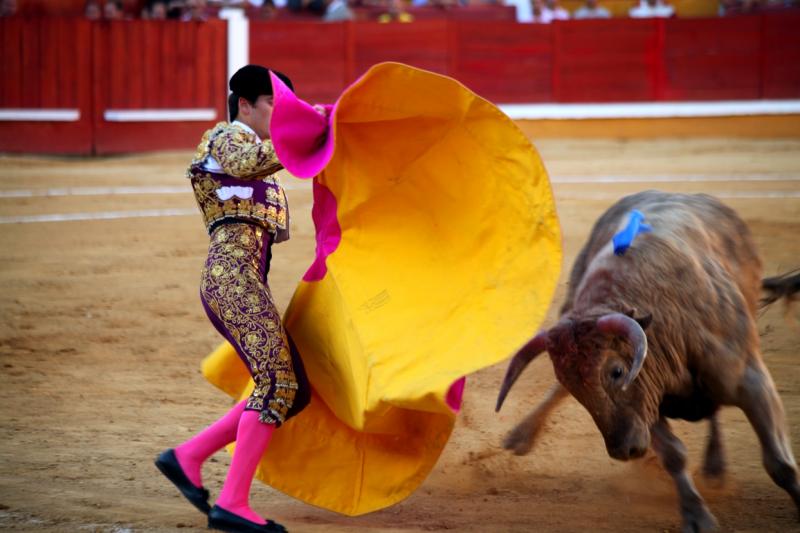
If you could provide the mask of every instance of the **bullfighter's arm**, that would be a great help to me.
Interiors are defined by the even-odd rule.
[[[265,140],[259,144],[254,142],[252,135],[238,128],[232,127],[220,133],[214,140],[211,150],[211,154],[227,174],[242,179],[256,179],[276,172],[283,168],[275,153],[271,140]]]

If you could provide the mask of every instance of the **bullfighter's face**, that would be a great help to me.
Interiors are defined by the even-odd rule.
[[[251,103],[245,98],[239,98],[239,111],[237,119],[252,128],[261,140],[270,139],[270,132],[269,128],[273,107],[274,100],[272,95],[262,95],[258,96],[255,102]]]
[[[650,431],[641,407],[645,404],[644,393],[640,383],[634,382],[623,391],[623,384],[633,357],[632,350],[628,344],[620,339],[597,332],[592,320],[576,322],[567,320],[560,323],[549,331],[549,351],[557,379],[589,412],[604,438],[608,454],[617,460],[626,460],[643,456],[650,445]]]

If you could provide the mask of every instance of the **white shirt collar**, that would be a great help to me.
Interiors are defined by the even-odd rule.
[[[237,126],[252,134],[256,136],[257,143],[261,143],[262,141],[256,132],[250,127],[246,124],[238,120],[233,120],[232,124]]]

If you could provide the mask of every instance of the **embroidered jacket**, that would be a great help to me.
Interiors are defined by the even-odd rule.
[[[276,172],[283,168],[277,158],[270,140],[260,141],[254,132],[239,122],[227,123],[221,122],[204,134],[186,175],[191,181],[196,200],[203,216],[209,234],[223,220],[241,220],[263,227],[273,234],[273,242],[280,242],[289,239],[289,216],[286,196]]]

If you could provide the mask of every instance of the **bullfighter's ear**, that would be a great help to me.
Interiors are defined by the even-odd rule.
[[[653,314],[649,313],[648,314],[641,317],[633,317],[643,330],[646,330],[652,322],[652,315]]]

